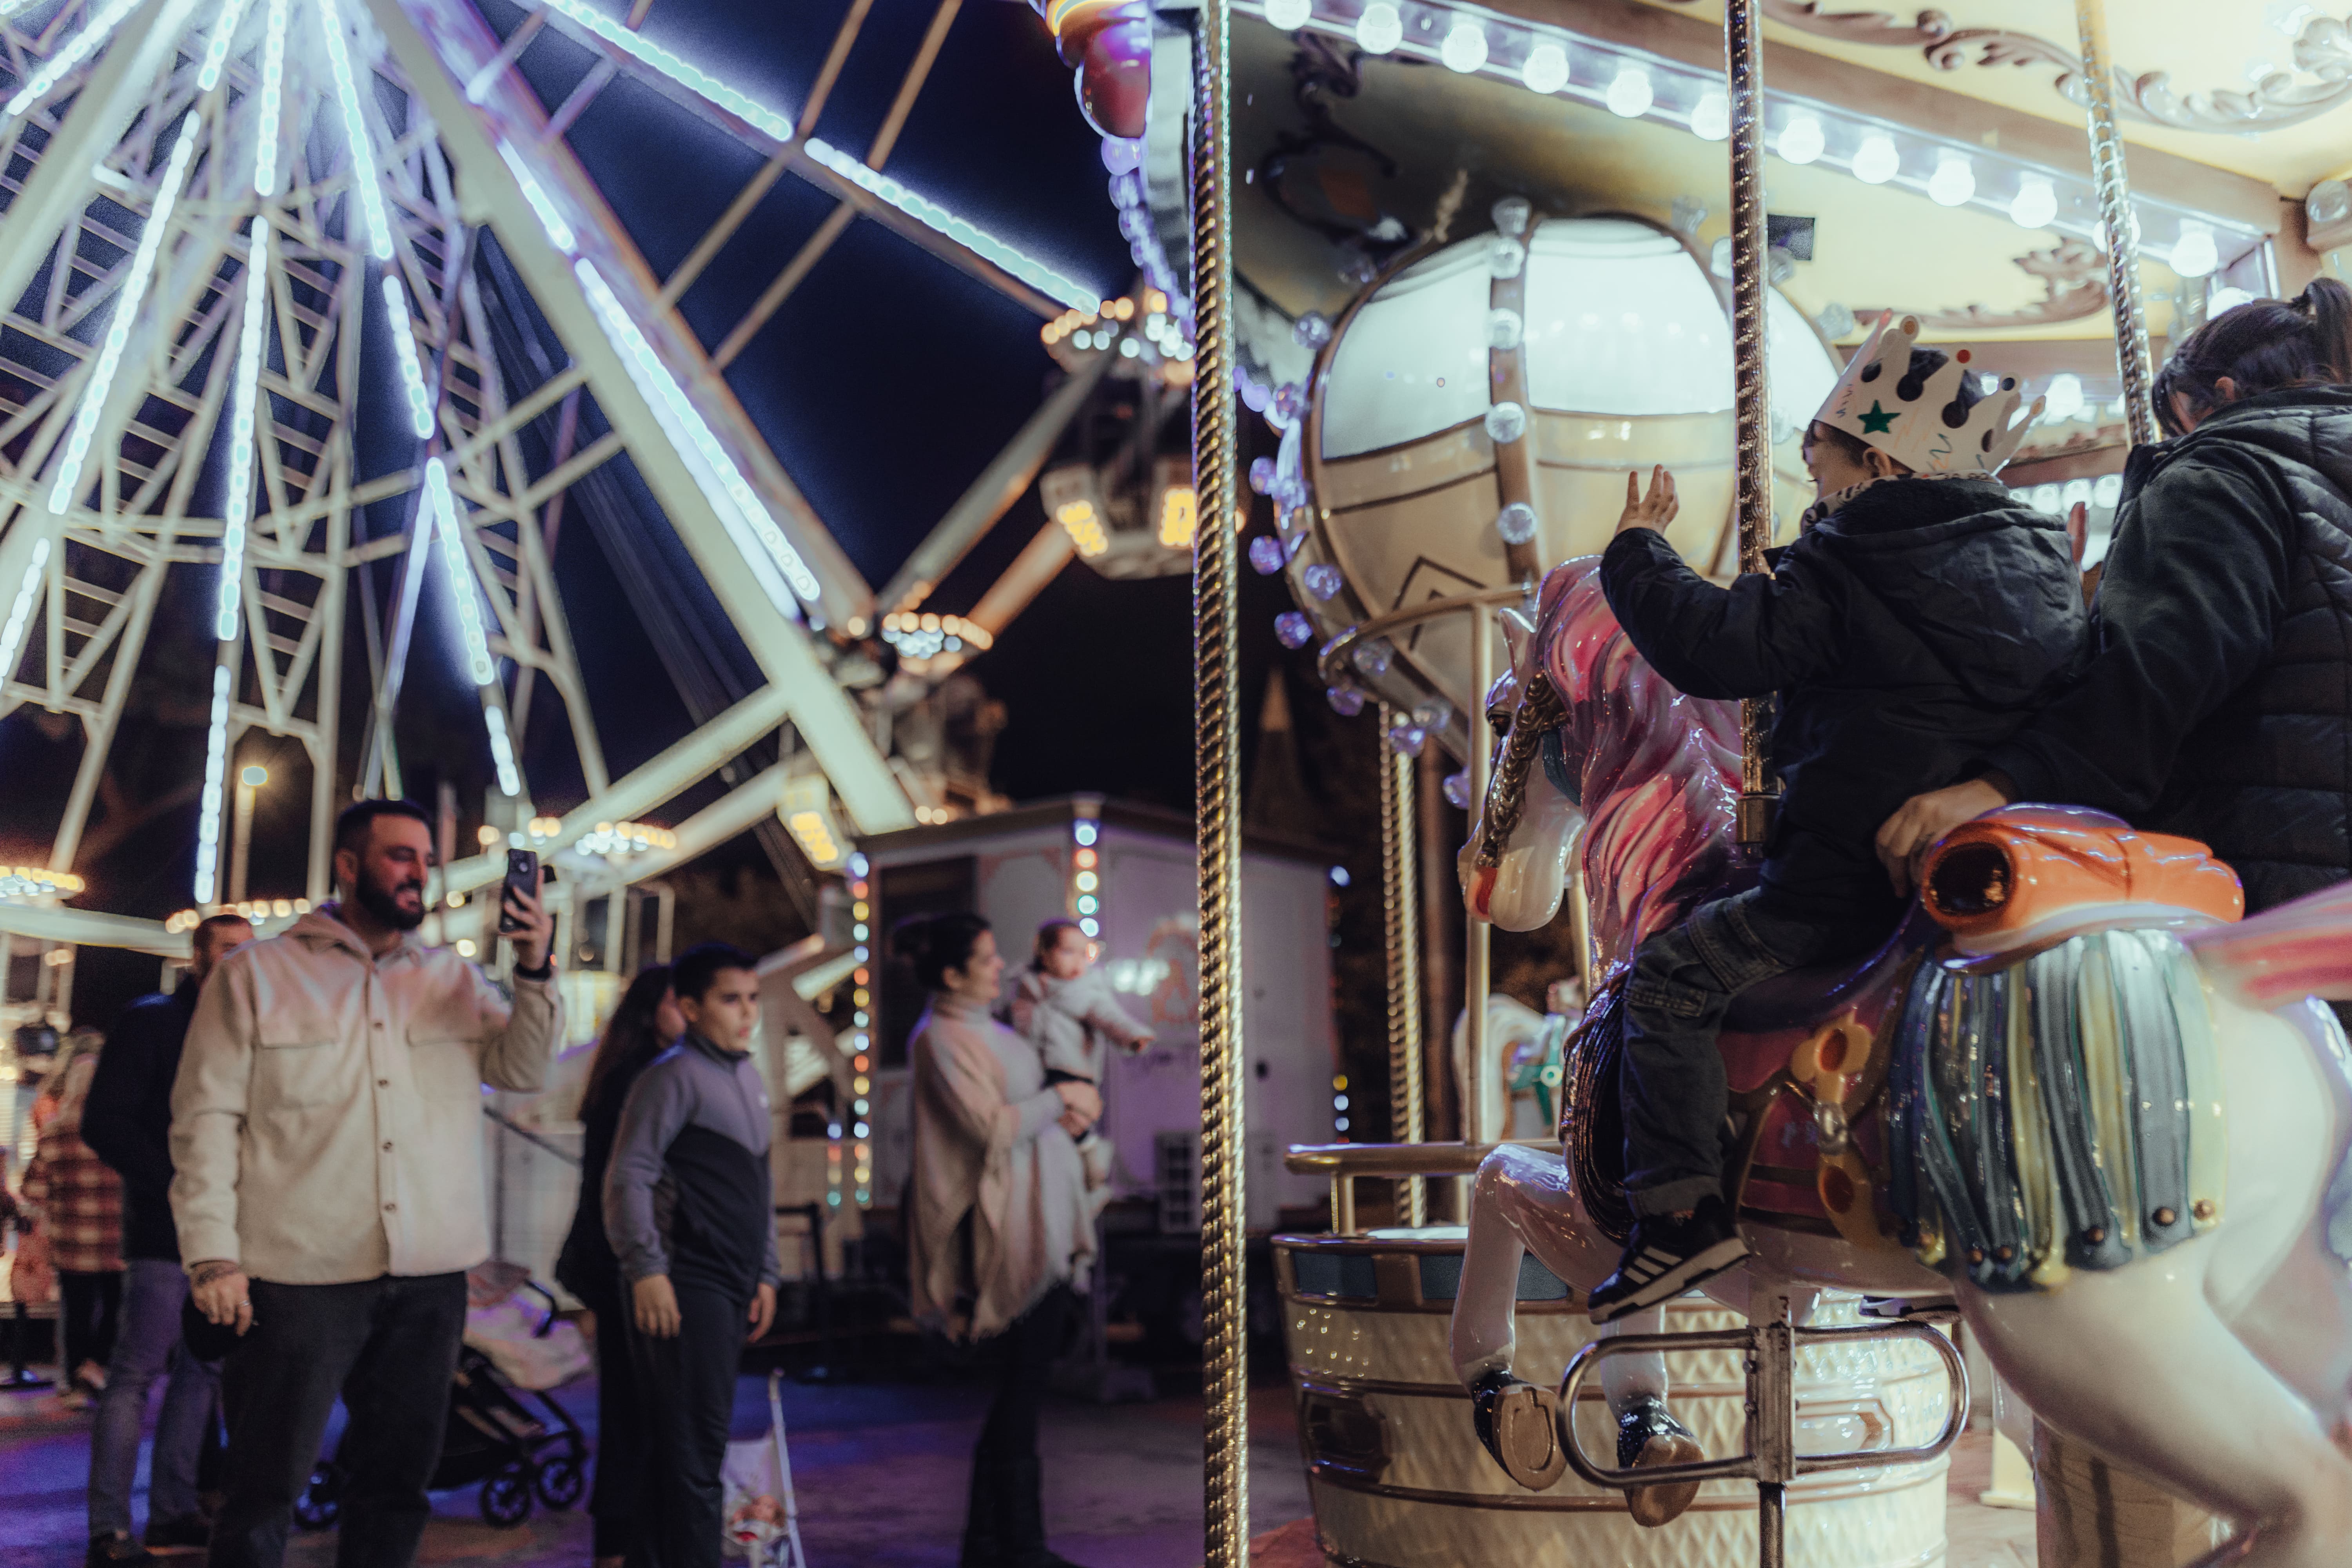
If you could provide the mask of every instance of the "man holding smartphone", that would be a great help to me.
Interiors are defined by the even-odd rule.
[[[434,837],[426,812],[409,801],[369,800],[346,808],[336,824],[334,863],[339,899],[306,914],[283,934],[240,948],[218,965],[198,1001],[173,1089],[172,1203],[196,1310],[238,1336],[223,1369],[223,1402],[230,1437],[226,1500],[210,1541],[212,1568],[278,1568],[293,1502],[307,1484],[335,1397],[349,1408],[339,1568],[408,1568],[430,1510],[425,1488],[438,1458],[467,1303],[464,1271],[489,1255],[480,1087],[538,1090],[562,1029],[547,915],[531,888],[501,889],[516,958],[511,1004],[472,963],[417,939]]]

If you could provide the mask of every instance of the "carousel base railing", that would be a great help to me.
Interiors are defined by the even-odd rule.
[[[1486,1156],[1502,1143],[1454,1142],[1389,1144],[1352,1143],[1324,1145],[1291,1145],[1285,1161],[1286,1169],[1294,1173],[1327,1175],[1330,1183],[1331,1230],[1339,1235],[1359,1235],[1354,1182],[1365,1178],[1402,1180],[1437,1176],[1471,1177]],[[1556,1139],[1508,1140],[1532,1147],[1555,1148]]]
[[[1759,1568],[1784,1568],[1787,1486],[1800,1477],[1836,1470],[1924,1463],[1940,1458],[1957,1442],[1966,1425],[1969,1401],[1968,1368],[1953,1341],[1928,1322],[1915,1321],[1820,1329],[1794,1327],[1785,1289],[1759,1286],[1751,1295],[1751,1323],[1744,1329],[1693,1333],[1616,1336],[1593,1342],[1577,1352],[1565,1370],[1560,1396],[1562,1408],[1573,1408],[1587,1378],[1610,1356],[1727,1348],[1744,1352],[1748,1441],[1742,1454],[1719,1459],[1636,1468],[1597,1466],[1582,1449],[1572,1426],[1563,1423],[1566,1459],[1578,1476],[1590,1484],[1621,1490],[1679,1481],[1751,1479],[1759,1488]],[[1947,1373],[1951,1393],[1943,1427],[1930,1443],[1903,1449],[1872,1448],[1800,1456],[1796,1450],[1795,1356],[1804,1344],[1900,1339],[1917,1339],[1936,1351]]]

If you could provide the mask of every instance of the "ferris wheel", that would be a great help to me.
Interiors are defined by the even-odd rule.
[[[0,973],[11,941],[68,954],[64,975],[43,969],[38,1005],[62,1010],[74,943],[179,952],[198,910],[242,903],[269,930],[330,890],[332,819],[343,798],[404,792],[395,724],[421,605],[436,595],[478,700],[477,746],[496,774],[478,846],[445,847],[436,902],[494,882],[510,844],[570,861],[571,904],[619,891],[750,829],[792,847],[799,877],[843,866],[853,837],[947,816],[939,767],[898,752],[862,639],[882,637],[933,684],[991,639],[985,618],[929,626],[923,595],[1040,468],[1077,399],[1051,402],[880,596],[860,576],[735,397],[723,374],[843,231],[863,216],[990,285],[1049,324],[1107,312],[1111,301],[881,172],[957,10],[940,6],[879,132],[861,158],[811,134],[866,12],[853,5],[806,100],[791,113],[637,33],[651,0],[617,16],[576,0],[545,0],[502,37],[468,0],[21,0],[0,8],[0,151],[10,166],[0,227],[0,721],[22,710],[82,736],[79,758],[46,820],[47,852],[0,870]],[[666,608],[629,588],[667,661],[713,607],[757,666],[756,682],[682,652],[670,668],[696,725],[689,736],[628,770],[609,768],[552,553],[566,506],[605,523],[624,578],[660,575],[645,525],[666,524],[691,565]],[[78,906],[98,807],[142,691],[192,685],[205,710],[194,858],[183,913],[163,921]],[[667,278],[655,274],[565,137],[597,93],[624,76],[759,154],[758,171]],[[786,174],[837,205],[732,329],[705,346],[675,306]],[[309,800],[303,900],[248,900],[242,873],[236,742],[256,731],[299,745]],[[586,798],[557,815],[538,806],[521,761],[534,696],[560,712]],[[551,110],[525,79],[525,55],[551,33],[592,53],[587,78]],[[643,821],[715,774],[725,792],[668,829]]]

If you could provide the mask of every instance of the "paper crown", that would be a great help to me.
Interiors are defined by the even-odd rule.
[[[1888,311],[1848,364],[1814,419],[1878,449],[1914,472],[1994,474],[2006,463],[2044,406],[2038,397],[2026,418],[2011,424],[2021,398],[2014,377],[2002,376],[1997,389],[1964,408],[1959,399],[1964,380],[1976,374],[1969,349],[1957,350],[1933,374],[1915,378],[1909,363],[1921,324],[1915,316],[1895,317]]]

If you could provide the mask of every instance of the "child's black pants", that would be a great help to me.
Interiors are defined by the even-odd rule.
[[[660,1568],[717,1568],[720,1563],[723,1501],[721,1477],[740,1361],[748,1330],[750,1300],[685,1277],[671,1279],[681,1319],[678,1334],[664,1340],[638,1331],[629,1312],[631,1353],[646,1423],[648,1477],[640,1497],[640,1539]]]

